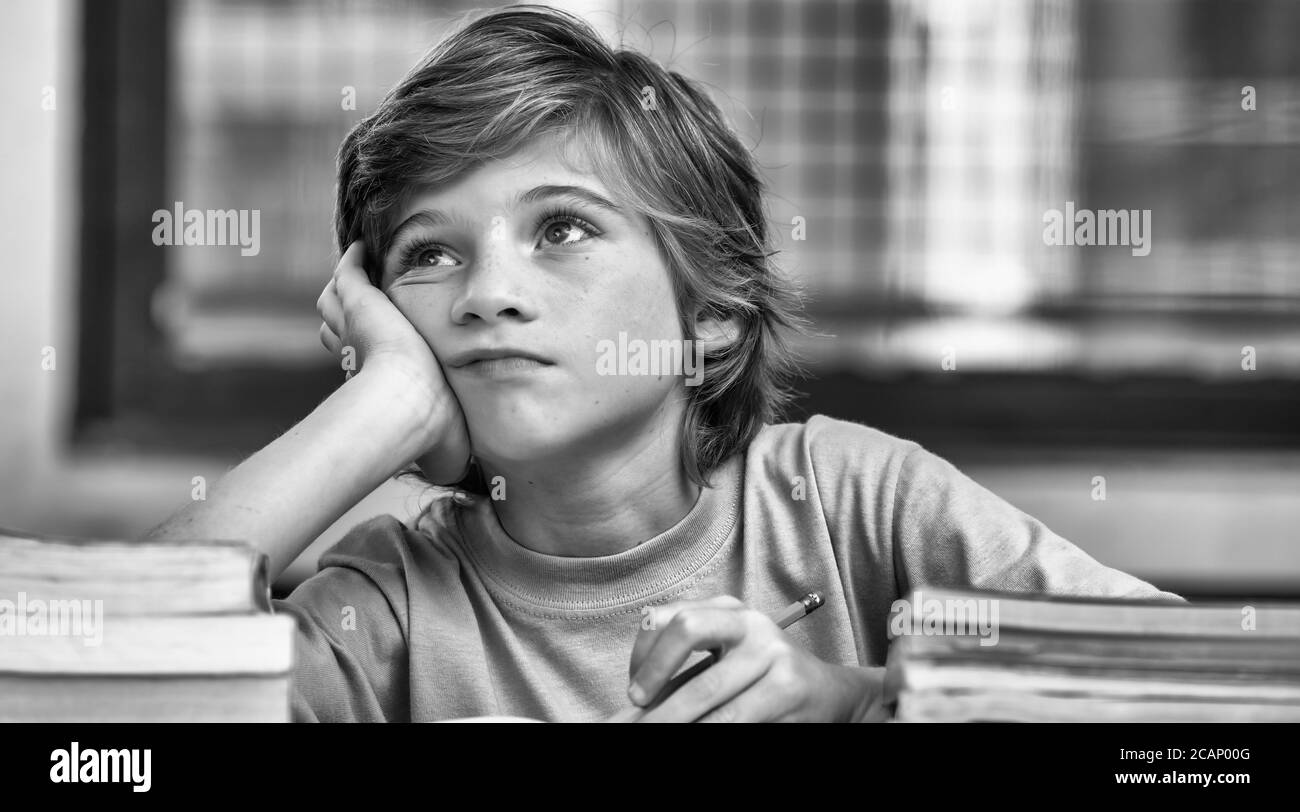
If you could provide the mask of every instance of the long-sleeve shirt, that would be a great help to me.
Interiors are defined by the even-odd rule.
[[[442,496],[408,525],[387,514],[359,524],[320,558],[319,571],[274,607],[300,617],[291,707],[296,721],[424,721],[488,715],[520,716],[549,721],[595,721],[627,707],[630,654],[647,606],[729,594],[770,615],[811,590],[821,593],[826,604],[786,632],[796,643],[826,662],[851,666],[884,666],[891,605],[919,586],[955,586],[1026,593],[1182,600],[1137,578],[1103,564],[916,444],[855,423],[816,416],[806,422],[765,426],[747,448],[721,464],[689,513],[670,529],[623,552],[594,558],[545,555],[518,544],[503,530],[487,497],[467,507]]]

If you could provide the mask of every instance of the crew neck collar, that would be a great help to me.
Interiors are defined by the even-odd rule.
[[[646,601],[685,581],[712,561],[730,536],[739,519],[743,454],[736,454],[721,464],[709,477],[715,487],[703,487],[693,507],[676,525],[628,550],[607,556],[573,557],[544,554],[526,548],[509,536],[501,525],[488,497],[479,497],[469,506],[449,505],[450,517],[467,556],[474,560],[482,576],[518,602],[536,609],[577,613],[611,609]]]

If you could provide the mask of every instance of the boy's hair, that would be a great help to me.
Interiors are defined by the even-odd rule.
[[[415,187],[449,182],[490,158],[505,156],[535,137],[558,132],[588,145],[595,172],[629,206],[646,217],[671,276],[684,338],[696,340],[694,317],[734,318],[740,330],[729,346],[704,354],[702,383],[689,389],[681,458],[692,481],[703,486],[720,461],[745,448],[765,423],[774,421],[794,394],[788,386],[798,366],[784,330],[805,331],[798,289],[775,269],[765,217],[764,186],[752,157],[698,84],[634,51],[610,48],[585,21],[559,10],[535,6],[511,6],[473,19],[436,46],[344,140],[339,153],[335,222],[340,252],[357,239],[365,240],[367,273],[377,285],[399,210]]]

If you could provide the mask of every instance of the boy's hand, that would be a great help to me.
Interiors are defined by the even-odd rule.
[[[847,667],[828,664],[794,645],[772,620],[731,596],[701,601],[686,601],[653,608],[635,642],[631,662],[632,687],[628,696],[639,707],[651,702],[693,653],[722,649],[719,661],[689,681],[643,717],[641,721],[719,721],[742,722],[781,721],[827,722],[880,721],[887,717],[880,704],[884,669]]]
[[[421,445],[427,450],[417,459],[427,478],[435,484],[450,484],[461,480],[469,465],[470,444],[463,412],[428,344],[383,292],[370,283],[363,268],[364,248],[359,240],[348,247],[316,304],[323,321],[320,330],[321,343],[342,362],[350,360],[353,366],[345,376],[349,379],[364,369],[367,380],[384,379],[383,392],[399,392],[413,408],[406,411],[415,418],[411,430],[420,434]],[[400,410],[395,410],[394,419],[400,419]]]

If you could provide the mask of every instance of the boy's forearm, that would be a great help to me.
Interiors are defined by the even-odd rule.
[[[238,539],[248,541],[268,556],[270,577],[276,578],[321,532],[401,467],[421,454],[419,427],[431,419],[415,396],[402,385],[400,376],[368,368],[354,376],[289,431],[239,465],[209,489],[205,500],[193,502],[148,533],[146,539]]]

